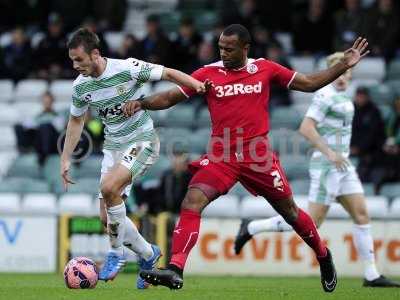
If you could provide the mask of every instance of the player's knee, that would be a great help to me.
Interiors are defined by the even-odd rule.
[[[362,209],[358,211],[357,211],[355,215],[354,216],[354,222],[359,225],[361,225],[368,224],[370,221],[368,213],[366,209]]]
[[[110,181],[106,181],[101,184],[101,193],[103,196],[106,203],[113,200],[114,198],[118,197],[118,190],[114,184]]]
[[[298,209],[295,207],[288,209],[285,214],[285,216],[283,216],[285,220],[288,224],[292,224],[297,220],[298,216]]]
[[[285,205],[280,207],[280,211],[279,212],[288,224],[293,224],[298,218],[298,208],[295,203],[292,199],[289,199],[289,200],[285,202]]]
[[[199,206],[200,208],[199,202],[199,198],[195,195],[188,193],[182,202],[181,208],[183,209],[187,209],[197,211],[199,211]]]
[[[317,228],[319,228],[322,224],[324,220],[324,218],[322,217],[316,217],[314,218],[313,219],[313,220]]]
[[[202,193],[196,190],[189,190],[184,199],[182,202],[181,207],[182,209],[186,209],[198,212],[200,213],[206,205],[208,201]]]

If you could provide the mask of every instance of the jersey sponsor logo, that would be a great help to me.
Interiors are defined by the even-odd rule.
[[[200,165],[203,166],[207,166],[209,163],[209,159],[204,159],[200,161]]]
[[[258,67],[254,64],[248,64],[247,67],[247,72],[251,74],[255,74],[258,70]]]
[[[183,228],[178,228],[173,231],[173,232],[177,234],[180,234],[182,229]]]
[[[86,102],[90,102],[91,100],[91,96],[92,98],[91,94],[87,94],[86,96],[85,94],[84,101]]]
[[[138,64],[140,64],[138,60],[133,59],[132,62],[133,66],[136,67],[140,65]]]
[[[221,86],[217,86],[215,87],[216,93],[217,91],[216,96],[219,98],[226,96],[232,96],[242,94],[242,95],[246,94],[261,93],[262,91],[262,83],[260,80],[257,84],[251,85],[252,84],[247,85],[240,83],[233,84]]]
[[[99,109],[98,112],[99,116],[103,118],[106,118],[110,116],[118,116],[123,114],[122,107],[122,103],[118,104],[113,107],[103,109]]]
[[[121,86],[116,87],[117,93],[119,95],[123,95],[126,91],[124,86],[123,85]]]

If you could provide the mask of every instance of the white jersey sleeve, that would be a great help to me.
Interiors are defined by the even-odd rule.
[[[75,91],[73,91],[72,96],[72,102],[70,108],[70,114],[76,117],[78,117],[84,115],[88,109],[89,105],[88,101],[86,101],[83,99],[82,99],[76,95]]]
[[[314,94],[311,105],[307,111],[305,116],[314,120],[317,122],[322,122],[324,119],[328,111],[331,104],[330,102],[332,98],[327,96],[325,91],[321,90],[319,90]]]
[[[156,81],[161,80],[163,72],[164,67],[161,65],[149,63],[147,62],[132,58],[129,58],[125,60],[128,62],[128,66],[131,73],[132,78],[138,81],[139,82],[144,83],[148,81]]]

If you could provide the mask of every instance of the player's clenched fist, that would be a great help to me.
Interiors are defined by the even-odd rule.
[[[192,89],[196,90],[197,93],[202,94],[206,93],[213,85],[212,81],[211,81],[208,79],[207,78],[204,82],[198,81],[194,84],[194,88]]]
[[[140,102],[135,100],[130,100],[132,101],[128,101],[123,105],[122,110],[123,112],[125,117],[133,116],[137,111],[141,110],[141,104]]]
[[[204,83],[199,81],[198,80],[195,84],[194,82],[193,88],[196,92],[201,94],[206,92],[206,88]]]

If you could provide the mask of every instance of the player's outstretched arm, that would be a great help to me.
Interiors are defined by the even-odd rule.
[[[124,115],[127,117],[134,115],[138,111],[142,109],[149,110],[161,110],[169,108],[187,99],[187,96],[178,88],[174,88],[167,91],[163,92],[144,98],[140,101],[136,100],[127,101],[122,108]],[[204,85],[207,91],[213,87],[213,82],[208,79],[204,81]]]
[[[173,106],[178,103],[188,98],[182,93],[182,92],[179,88],[175,88],[162,92],[161,92],[151,96],[143,98],[143,100],[135,100],[127,101],[122,108],[124,115],[127,117],[134,115],[138,111],[142,109],[149,110],[161,110],[166,109]]]
[[[316,73],[311,74],[307,74],[296,73],[294,78],[289,87],[290,89],[297,90],[305,92],[313,92],[321,88],[330,83],[336,79],[347,70],[353,67],[365,56],[370,52],[367,50],[368,44],[367,39],[359,37],[354,43],[352,47],[348,49],[344,52],[344,57],[342,58],[340,63],[338,63],[327,69]]]
[[[206,91],[206,87],[204,83],[180,71],[174,69],[168,68],[164,68],[162,76],[162,79],[176,83],[176,84],[190,88],[194,90],[198,93],[205,93]]]
[[[329,161],[330,161],[335,165],[338,170],[343,171],[348,167],[348,161],[342,156],[334,151],[327,145],[323,139],[319,134],[316,128],[318,123],[313,119],[309,117],[305,117],[301,124],[299,131],[311,144],[327,157]]]
[[[61,157],[60,175],[62,177],[65,190],[67,190],[69,184],[75,184],[69,177],[68,172],[71,164],[70,159],[72,154],[80,139],[81,134],[83,130],[84,124],[84,115],[77,117],[70,115],[70,118],[67,127],[63,151]]]

